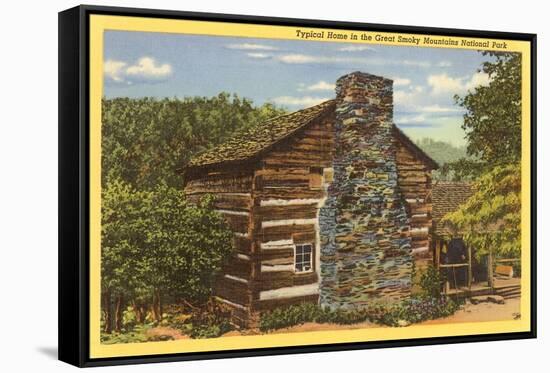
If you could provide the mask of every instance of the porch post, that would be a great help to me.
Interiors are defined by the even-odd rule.
[[[493,270],[493,259],[492,250],[490,247],[488,257],[488,285],[491,289],[492,288],[494,287]]]
[[[472,282],[472,250],[470,245],[467,246],[468,254],[468,286],[469,290],[471,290]]]

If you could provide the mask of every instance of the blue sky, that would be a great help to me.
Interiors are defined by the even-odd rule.
[[[318,42],[155,33],[107,31],[105,35],[104,66],[104,96],[109,97],[160,97],[213,96],[222,91],[234,92],[259,104],[270,102],[294,111],[334,97],[334,83],[338,77],[358,70],[394,79],[394,121],[414,140],[425,137],[448,141],[456,145],[464,145],[464,131],[460,128],[463,113],[453,102],[454,93],[462,95],[477,85],[487,84],[487,76],[477,71],[485,57],[474,51],[455,49],[446,49]]]

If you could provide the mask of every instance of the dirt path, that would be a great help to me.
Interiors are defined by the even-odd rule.
[[[490,321],[513,320],[520,316],[520,298],[514,298],[512,299],[507,299],[504,304],[486,303],[481,303],[474,305],[469,303],[464,306],[454,314],[448,317],[433,320],[429,320],[419,324],[422,325],[427,325],[451,323]]]
[[[151,338],[155,338],[170,337],[175,340],[182,339],[189,339],[190,337],[181,333],[182,332],[174,328],[163,326],[158,326],[160,327],[155,327],[147,330],[146,333],[147,337]]]
[[[465,304],[461,309],[451,316],[433,320],[429,320],[415,325],[430,325],[450,323],[475,322],[489,321],[512,320],[520,316],[520,298],[506,299],[505,304],[485,303],[480,303],[475,305],[470,303]],[[271,334],[335,330],[346,330],[372,328],[383,328],[387,326],[366,322],[351,325],[329,324],[319,324],[310,322],[304,324],[277,330],[270,333]],[[233,330],[223,336],[250,335],[254,335],[261,334],[258,330],[251,330],[241,331]]]
[[[490,321],[511,320],[518,318],[520,315],[520,298],[506,299],[505,304],[485,303],[474,304],[468,303],[463,306],[454,314],[448,317],[433,320],[429,320],[415,325],[431,325],[451,323],[474,322]],[[346,330],[374,328],[385,328],[385,326],[368,322],[364,322],[350,325],[332,324],[321,324],[310,322],[304,324],[277,330],[269,334],[293,333],[317,331]],[[147,331],[148,336],[170,336],[174,339],[186,339],[190,337],[183,334],[178,330],[168,327],[156,327]],[[264,334],[256,329],[249,329],[245,330],[233,330],[223,335],[223,337],[236,336],[255,335]]]

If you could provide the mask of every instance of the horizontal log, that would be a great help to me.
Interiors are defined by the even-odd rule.
[[[293,253],[292,252],[290,256],[286,256],[276,257],[268,259],[263,259],[262,257],[261,263],[262,267],[265,266],[274,266],[272,267],[281,266],[294,265],[294,261],[295,261]]]
[[[318,304],[319,294],[315,294],[313,295],[301,296],[285,298],[280,299],[260,300],[255,300],[252,305],[252,308],[259,311],[272,310],[276,308],[285,307],[292,305],[296,305],[304,303]]]
[[[251,195],[244,195],[224,193],[214,194],[214,206],[219,209],[246,211],[250,209],[252,204],[252,200]]]
[[[325,119],[321,121],[319,121],[308,126],[308,129],[317,130],[324,130],[329,132],[327,133],[332,133],[332,129],[334,128],[334,119],[330,118],[332,119]]]
[[[427,213],[425,214],[411,215],[410,218],[410,222],[412,226],[419,227],[424,226],[428,227],[431,226],[431,218]]]
[[[305,188],[283,188],[279,189],[271,189],[259,190],[255,191],[254,196],[255,200],[255,204],[259,205],[261,200],[280,199],[290,200],[291,199],[319,199],[324,197],[324,192],[321,190],[312,190]]]
[[[297,140],[295,144],[293,144],[294,146],[299,145],[309,145],[326,146],[333,147],[335,143],[335,141],[333,137],[327,138],[309,137],[305,137],[298,140]]]
[[[296,232],[292,234],[292,237],[295,244],[299,244],[310,243],[314,245],[316,241],[316,232],[314,231],[308,231],[306,232]]]
[[[258,206],[254,207],[253,213],[257,216],[262,217],[258,220],[263,221],[287,219],[306,219],[315,218],[317,215],[317,208],[316,204],[310,204],[308,205],[301,205],[279,206]]]
[[[294,248],[288,248],[261,250],[259,256],[258,255],[259,260],[263,262],[273,260],[285,259],[289,259],[294,260]]]
[[[312,143],[297,143],[292,146],[292,149],[298,151],[304,151],[308,152],[309,151],[314,152],[325,153],[330,156],[335,151],[333,143],[323,142],[319,142],[311,144]]]
[[[330,131],[322,129],[316,129],[310,128],[312,129],[307,129],[303,131],[304,137],[314,138],[331,139],[332,139],[333,135]]]
[[[410,232],[411,237],[416,240],[426,239],[429,237],[429,233],[428,229],[421,229],[423,230],[415,229],[411,229]],[[424,228],[426,227],[421,227]]]
[[[313,160],[300,158],[276,157],[271,158],[264,158],[263,163],[268,167],[276,167],[287,166],[300,167],[313,166],[318,167],[327,168],[332,166],[332,159],[317,159]]]
[[[283,271],[279,272],[262,272],[260,280],[258,281],[259,285],[259,288],[261,291],[278,289],[280,288],[297,286],[315,283],[318,282],[318,274],[314,272],[308,273],[299,273],[297,274],[292,271]]]
[[[290,225],[270,227],[266,227],[262,228],[260,232],[258,232],[257,237],[262,242],[273,241],[285,239],[291,239],[295,233],[306,233],[315,234],[315,229],[314,225],[308,225]]]
[[[222,214],[232,231],[236,232],[240,232],[243,233],[248,232],[250,216],[233,215],[227,214]]]
[[[201,179],[193,180],[187,183],[185,190],[186,194],[202,193],[233,192],[250,192],[252,185],[252,176],[248,176],[244,177],[240,177],[216,179],[212,178]]]
[[[308,175],[310,172],[308,167],[267,167],[257,170],[255,173],[256,176],[279,175]]]
[[[252,249],[252,243],[250,239],[251,238],[241,237],[235,236],[233,240],[235,251],[236,249],[237,253],[241,253],[246,255],[251,253]]]
[[[412,237],[411,242],[411,246],[413,249],[421,247],[429,246],[429,239]]]
[[[405,180],[409,178],[414,178],[412,179],[419,178],[425,178],[427,177],[431,174],[425,170],[414,170],[402,169],[398,169],[398,175],[399,179],[401,179]]]
[[[247,306],[250,302],[251,293],[247,284],[242,283],[237,281],[233,281],[223,277],[216,281],[214,289],[214,294],[222,298],[235,303]]]
[[[250,261],[240,259],[237,257],[231,257],[222,267],[222,273],[242,278],[246,280],[250,280],[252,271],[252,262]]]
[[[276,161],[280,163],[293,163],[297,161],[305,163],[320,162],[327,162],[333,160],[330,152],[303,151],[297,150],[293,150],[291,151],[271,152],[265,157],[264,161]]]

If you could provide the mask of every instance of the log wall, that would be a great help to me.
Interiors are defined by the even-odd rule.
[[[250,287],[251,280],[254,275],[252,256],[251,224],[252,218],[251,214],[253,205],[252,192],[252,185],[254,177],[254,170],[234,172],[230,170],[219,170],[211,172],[206,172],[199,177],[187,182],[185,189],[186,198],[192,202],[198,202],[200,198],[208,194],[214,196],[214,205],[217,211],[223,215],[234,233],[234,243],[235,251],[223,268],[214,288],[214,293],[219,301],[229,306],[234,310],[233,318],[236,323],[243,326],[247,325],[250,318],[250,310],[252,298]]]
[[[398,181],[401,192],[405,201],[407,211],[410,221],[411,245],[417,269],[424,267],[433,261],[433,254],[430,243],[432,220],[432,213],[431,190],[432,186],[431,171],[414,153],[402,144],[398,142],[397,151]]]
[[[256,276],[253,281],[252,290],[252,306],[255,311],[304,302],[318,302],[319,266],[320,252],[318,214],[319,208],[325,198],[327,184],[330,180],[334,145],[333,130],[333,115],[319,120],[280,144],[262,157],[261,166],[254,174],[253,191],[253,209],[252,246]],[[294,266],[295,244],[311,244],[313,269],[307,272],[296,272]]]

